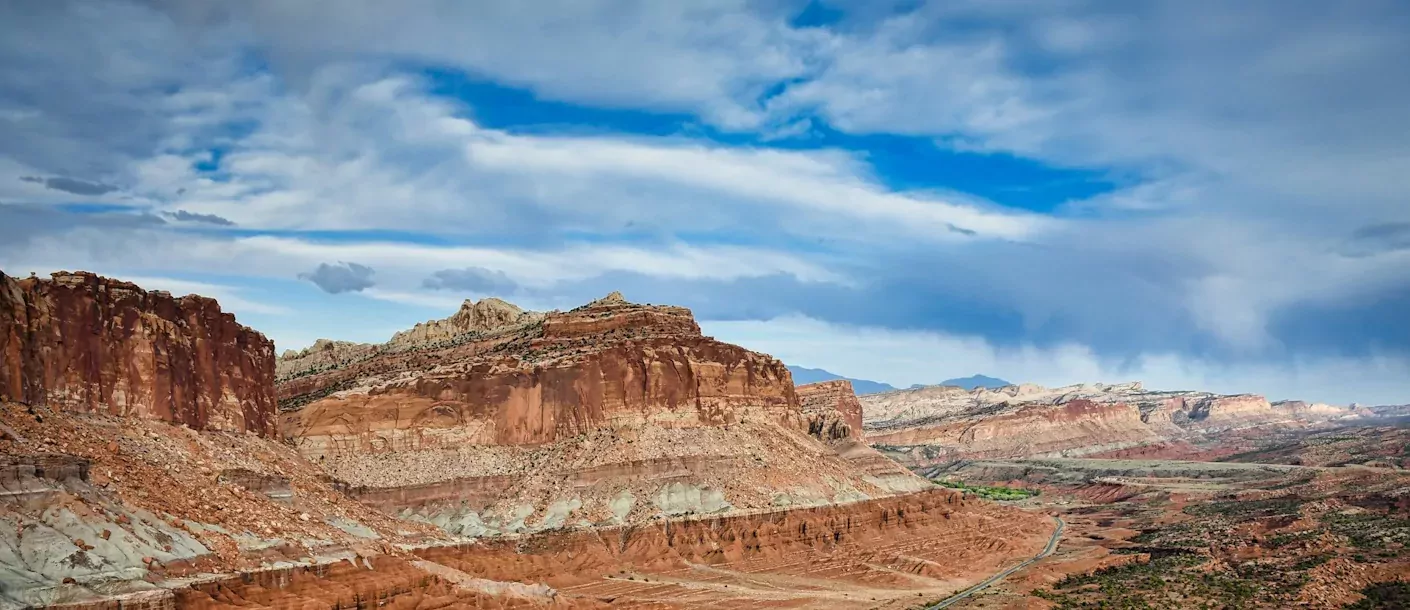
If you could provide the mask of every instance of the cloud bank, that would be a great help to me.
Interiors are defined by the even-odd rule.
[[[807,6],[791,2],[551,3],[530,10],[507,5],[253,0],[240,4],[74,0],[0,10],[0,148],[0,266],[8,271],[92,268],[142,277],[221,278],[208,284],[309,292],[308,319],[266,318],[270,335],[306,338],[332,308],[325,295],[359,298],[399,322],[424,318],[471,296],[504,295],[538,307],[570,307],[618,288],[635,300],[687,304],[704,319],[743,324],[816,321],[818,367],[834,354],[869,354],[850,328],[909,338],[906,360],[871,378],[903,385],[974,373],[1043,380],[1150,375],[1171,384],[1348,400],[1410,402],[1410,206],[1406,206],[1410,135],[1407,13],[1396,3],[1217,3],[1161,1],[828,3],[827,20],[799,19]],[[979,349],[946,349],[934,336],[983,342]],[[865,377],[868,359],[851,358],[836,372]]]

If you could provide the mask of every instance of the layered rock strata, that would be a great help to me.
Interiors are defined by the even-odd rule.
[[[466,300],[455,314],[445,319],[419,323],[409,330],[396,333],[389,342],[389,346],[407,346],[450,341],[470,333],[482,333],[509,327],[530,324],[542,319],[545,314],[525,311],[512,304],[496,298],[486,298],[480,301]]]
[[[1138,454],[1145,448],[1159,448],[1162,456],[1196,451],[1188,445],[1262,426],[1302,426],[1357,415],[1353,410],[1321,404],[1313,405],[1294,401],[1271,403],[1257,395],[1220,395],[1203,392],[1145,390],[1140,383],[1114,384],[1087,384],[1050,389],[1032,385],[1009,386],[995,390],[935,386],[863,396],[866,441],[919,464],[964,459]]]
[[[447,318],[418,323],[413,328],[395,333],[389,341],[380,344],[358,343],[325,339],[318,339],[312,346],[299,350],[285,350],[276,362],[277,380],[281,382],[347,367],[383,354],[401,354],[431,351],[483,340],[496,336],[521,331],[542,321],[546,314],[539,312],[525,311],[512,304],[496,298],[487,298],[480,301],[465,300],[458,311]]]
[[[702,336],[688,309],[631,305],[615,294],[576,310],[526,318],[494,303],[394,345],[323,344],[287,356],[278,394],[287,410],[276,427],[271,344],[198,297],[177,298],[85,274],[60,274],[50,281],[4,279],[5,390],[24,402],[0,401],[0,608],[60,606],[72,609],[375,606],[392,608],[521,607],[597,608],[612,605],[703,607],[777,599],[792,607],[869,608],[879,595],[898,604],[947,593],[1038,550],[1052,527],[1044,518],[935,489],[855,440],[855,398],[838,388],[804,412],[785,367],[770,357]],[[628,571],[684,582],[678,589],[613,592]],[[541,531],[542,535],[466,543],[462,535]],[[754,589],[758,571],[777,573],[785,591]],[[825,426],[827,442],[808,434],[810,418],[840,422]],[[699,591],[734,569],[729,587]]]
[[[287,438],[352,493],[404,517],[425,520],[464,535],[638,521],[652,517],[822,503],[878,497],[924,487],[925,481],[881,460],[862,465],[841,455],[849,448],[830,446],[808,436],[809,424],[785,366],[773,358],[703,336],[689,309],[631,304],[616,294],[568,312],[550,312],[524,323],[521,317],[499,319],[506,324],[409,349],[386,349],[365,360],[281,381],[279,389]],[[820,403],[812,415],[838,423],[826,433],[846,439],[860,415],[854,406],[844,415]]]
[[[288,415],[288,437],[309,454],[322,457],[468,445],[540,445],[605,428],[629,428],[651,423],[676,426],[736,424],[750,414],[800,427],[797,399],[787,371],[776,359],[702,336],[688,309],[615,304],[552,314],[533,326],[444,349],[431,348],[405,353],[383,353],[370,360],[279,385],[281,400],[299,399],[332,387],[347,387]]]
[[[193,429],[156,420],[54,410],[43,406],[0,403],[0,422],[21,438],[0,438],[0,609],[86,603],[121,596],[123,607],[142,607],[141,600],[169,581],[177,582],[195,573],[215,573],[273,565],[333,561],[343,557],[382,553],[385,544],[425,544],[450,538],[439,528],[399,521],[337,492],[316,467],[281,442],[248,433]]]
[[[277,421],[274,389],[274,344],[263,335],[240,324],[213,299],[192,295],[177,298],[166,292],[143,290],[133,284],[88,273],[58,272],[48,278],[15,279],[0,273],[0,399],[77,412],[93,412],[160,420],[205,429],[255,432],[267,436],[276,436]]]
[[[240,607],[350,607],[375,599],[380,608],[587,608],[632,607],[671,608],[769,607],[851,609],[911,606],[919,599],[939,599],[1040,551],[1052,530],[1053,522],[1040,515],[961,498],[959,493],[936,490],[925,493],[833,506],[652,523],[584,531],[551,532],[518,538],[416,549],[413,558],[377,557],[322,566],[285,568],[178,588],[169,593],[179,607],[214,609]]]
[[[809,433],[825,441],[859,437],[863,426],[863,409],[849,380],[833,380],[796,386],[803,414],[808,420]]]

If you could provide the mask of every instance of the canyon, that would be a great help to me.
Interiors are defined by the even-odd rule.
[[[1318,458],[1313,465],[1289,464],[1287,446],[1215,461],[1186,461],[1162,459],[1036,458],[961,460],[918,469],[941,484],[981,496],[1018,498],[1008,504],[1057,513],[1069,527],[1063,545],[1052,557],[993,588],[984,601],[985,608],[1171,607],[1176,608],[1397,608],[1394,596],[1405,593],[1410,559],[1410,473],[1387,459],[1403,452],[1404,429],[1359,425],[1302,435],[1291,431],[1284,438],[1308,449],[1336,445],[1335,451],[1315,450],[1318,455],[1336,459],[1333,466]]]
[[[485,607],[691,607],[904,608],[949,594],[1040,551],[1055,529],[1050,518],[937,487],[862,443],[862,407],[846,383],[796,390],[787,369],[774,358],[703,336],[688,309],[629,303],[617,293],[567,312],[526,312],[500,300],[467,301],[452,317],[423,323],[379,345],[324,340],[274,359],[273,344],[202,296],[178,297],[86,273],[56,273],[50,279],[0,277],[0,338],[5,358],[0,390],[0,607]]]
[[[378,344],[323,340],[275,358],[272,343],[202,296],[179,297],[92,274],[59,272],[47,279],[0,277],[0,354],[0,608],[234,608],[916,608],[920,607],[1047,608],[1112,603],[1205,607],[1328,608],[1395,595],[1396,580],[1410,575],[1406,430],[1394,417],[1400,412],[1188,391],[1152,391],[1136,383],[965,389],[935,386],[858,397],[847,379],[795,386],[787,368],[773,357],[707,337],[686,308],[631,303],[617,292],[569,311],[532,312],[495,298],[467,301],[447,318],[425,321]]]
[[[971,390],[954,387],[927,387],[859,397],[864,409],[864,438],[881,452],[943,486],[1006,504],[1059,515],[1068,528],[1056,552],[984,591],[982,601],[964,601],[955,607],[1018,608],[1150,607],[1193,608],[1397,608],[1410,592],[1410,475],[1406,472],[1407,430],[1393,408],[1343,407],[1298,401],[1269,402],[1261,396],[1148,390],[1138,383],[1077,385],[1051,389],[1033,385]]]

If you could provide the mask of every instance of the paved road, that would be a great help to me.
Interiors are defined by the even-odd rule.
[[[961,601],[1001,580],[1011,574],[1030,565],[1035,562],[1052,554],[1055,550],[1066,524],[1060,517],[1054,517],[1057,526],[1045,549],[1033,557],[1008,568],[981,582],[957,594],[930,606],[926,606],[924,610],[935,610],[947,608]]]

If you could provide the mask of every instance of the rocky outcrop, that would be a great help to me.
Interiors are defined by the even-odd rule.
[[[933,488],[925,492],[853,503],[717,517],[705,517],[538,535],[528,540],[483,541],[459,547],[438,547],[416,552],[422,559],[492,580],[525,580],[582,593],[582,583],[597,582],[610,587],[628,573],[677,572],[690,566],[713,566],[706,579],[728,578],[729,569],[747,568],[742,577],[798,586],[804,576],[828,574],[829,589],[865,583],[875,596],[881,583],[901,589],[900,595],[915,600],[908,588],[929,579],[956,580],[956,585],[1036,552],[1052,531],[1052,521],[1038,514],[963,498],[961,494]],[[703,590],[714,590],[728,600],[729,587],[685,587],[665,591],[658,582],[653,587],[654,596],[700,596]],[[791,607],[839,607],[840,599],[796,606]],[[859,600],[866,607],[874,607],[874,600]]]
[[[994,401],[982,401],[979,396],[990,397],[983,389],[967,390],[954,386],[936,385],[867,395],[863,403],[863,419],[867,425],[908,422],[945,416],[961,412],[969,408],[973,403]]]
[[[413,549],[411,556],[358,558],[331,564],[266,570],[224,579],[207,579],[170,591],[175,606],[185,608],[316,607],[355,607],[375,602],[379,608],[471,608],[746,607],[764,604],[800,608],[838,608],[909,607],[919,598],[940,598],[1041,550],[1054,524],[1040,515],[965,499],[957,493],[936,490],[907,496],[841,505],[709,518],[660,521],[640,525],[550,532],[517,538]]]
[[[0,557],[0,607],[138,608],[321,607],[374,605],[387,608],[659,606],[662,598],[726,606],[750,602],[757,572],[775,572],[785,585],[767,596],[795,607],[872,608],[879,597],[898,607],[976,580],[1040,549],[1052,526],[1046,518],[940,491],[858,441],[859,405],[845,384],[810,391],[806,416],[786,368],[773,358],[703,336],[688,309],[632,305],[616,294],[571,311],[532,315],[490,300],[468,305],[449,319],[381,346],[324,341],[282,358],[275,410],[273,346],[201,297],[178,298],[86,274],[57,274],[52,281],[0,279],[4,366],[0,404]],[[675,578],[699,565],[749,574],[716,589],[714,572],[671,590],[619,588],[628,571]],[[525,535],[464,545],[465,539],[502,533]]]
[[[460,534],[529,531],[570,523],[609,524],[667,515],[693,514],[871,498],[912,490],[925,482],[893,465],[888,469],[867,461],[846,458],[847,448],[824,445],[806,434],[810,426],[786,368],[777,359],[703,336],[688,308],[631,304],[615,294],[567,312],[551,312],[534,321],[461,336],[460,340],[402,350],[384,350],[369,359],[279,383],[286,436],[305,456],[320,462],[348,489],[390,511],[434,523]],[[818,432],[833,441],[854,435],[860,420],[854,396],[839,414],[840,393]]]
[[[162,420],[201,429],[250,431],[269,436],[276,435],[273,344],[265,336],[239,324],[212,299],[193,295],[177,297],[162,291],[146,291],[133,284],[88,273],[58,272],[49,279],[0,277],[0,399],[67,410]]]
[[[411,329],[396,333],[388,343],[389,346],[407,346],[453,340],[469,333],[483,333],[511,326],[530,323],[542,318],[543,314],[525,311],[510,303],[491,297],[480,301],[466,300],[455,314],[445,319],[419,323]]]
[[[496,298],[487,298],[480,301],[466,300],[456,313],[447,318],[418,323],[411,329],[395,333],[387,343],[375,344],[319,339],[311,346],[298,350],[287,350],[281,354],[276,363],[277,381],[285,382],[302,377],[347,367],[385,353],[425,352],[484,340],[495,335],[511,333],[542,321],[544,313],[524,311],[514,305]]]
[[[1290,402],[1272,404],[1257,395],[1224,395],[1186,391],[1149,391],[1138,382],[1121,384],[1084,384],[1051,389],[1029,384],[968,391],[953,387],[927,387],[862,397],[867,441],[918,463],[934,463],[948,460],[1103,455],[1137,455],[1141,447],[1162,447],[1160,455],[1192,450],[1188,443],[1261,426],[1302,426],[1356,414],[1340,407]]]
[[[825,441],[840,440],[859,436],[862,429],[862,406],[855,393],[850,382],[846,380],[834,380],[802,385],[796,387],[804,417],[807,419],[809,433]]]
[[[1312,403],[1292,400],[1275,402],[1270,405],[1274,410],[1282,412],[1295,418],[1304,419],[1335,419],[1350,416],[1367,416],[1373,414],[1363,409],[1350,408],[1316,402]]]
[[[336,491],[316,467],[280,441],[247,433],[193,429],[156,420],[93,414],[77,414],[37,405],[0,403],[0,423],[19,434],[0,440],[0,530],[0,608],[77,604],[123,595],[122,607],[140,608],[155,583],[199,573],[215,573],[274,564],[379,552],[377,543],[420,544],[448,538],[441,529],[395,520]]]
[[[434,352],[384,353],[368,361],[314,376],[309,382],[280,384],[281,399],[298,399],[296,392],[317,393],[330,386],[343,388],[287,416],[288,437],[313,454],[323,456],[463,445],[540,445],[604,428],[625,427],[655,422],[677,425],[720,425],[736,423],[750,414],[801,427],[797,398],[786,369],[774,358],[702,336],[688,309],[601,302],[564,313],[553,313],[511,335],[499,335]]]
[[[929,450],[926,455],[929,461],[956,459],[984,459],[1001,457],[1091,454],[1157,442],[1162,438],[1144,425],[1138,409],[1126,404],[1100,404],[1082,398],[1058,406],[1036,405],[971,420],[966,419],[916,427],[901,427],[868,435],[868,441],[878,446],[923,446]]]
[[[339,368],[369,358],[382,349],[381,345],[319,339],[312,346],[299,350],[285,350],[276,361],[276,380],[284,380],[318,372]]]

